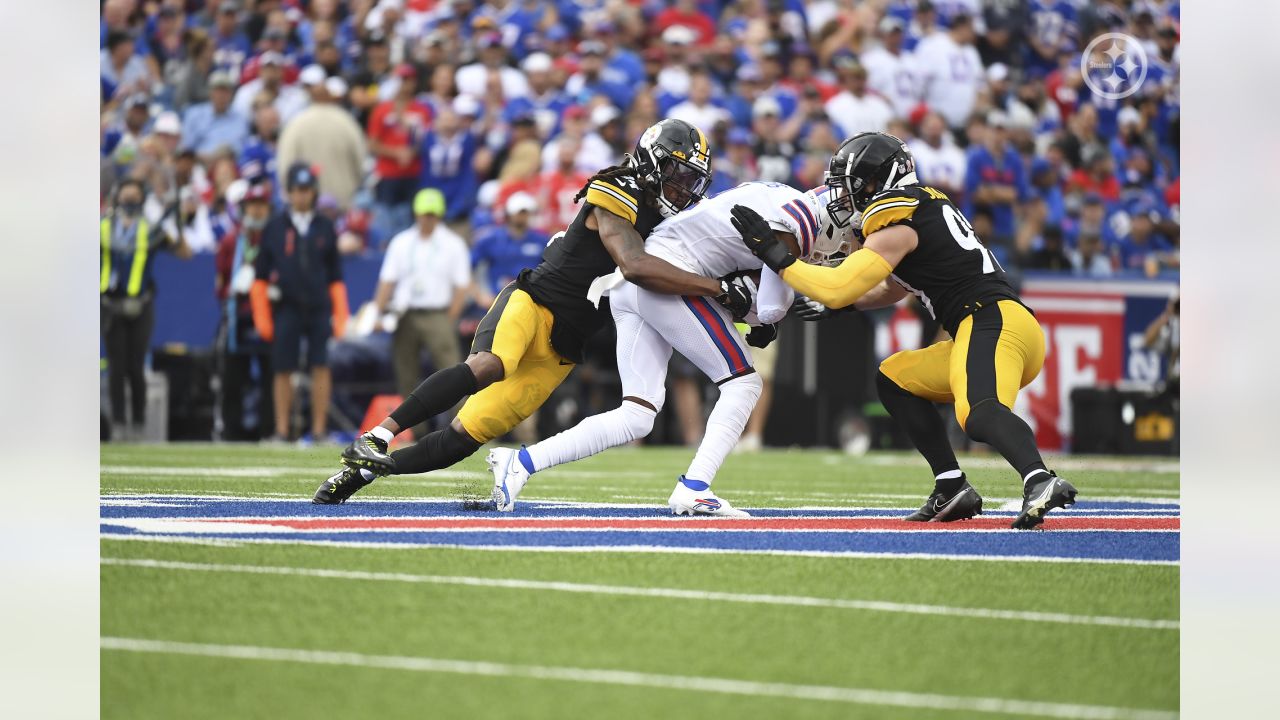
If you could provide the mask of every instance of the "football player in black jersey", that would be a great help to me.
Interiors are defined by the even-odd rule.
[[[575,199],[587,200],[571,225],[548,244],[540,264],[503,288],[478,327],[467,361],[437,371],[425,380],[377,427],[359,437],[342,452],[343,468],[321,484],[314,496],[314,503],[339,504],[379,475],[420,473],[451,466],[530,416],[582,359],[583,344],[611,318],[608,309],[600,309],[587,298],[592,281],[620,269],[629,282],[665,294],[712,297],[741,318],[752,306],[749,291],[738,285],[689,273],[644,252],[644,239],[663,218],[673,216],[699,200],[711,182],[710,149],[705,133],[687,122],[668,119],[648,128],[624,162],[595,174]],[[448,427],[429,434],[410,446],[388,454],[388,443],[398,433],[445,411],[467,396],[471,396]]]
[[[893,304],[911,292],[953,337],[920,350],[899,352],[883,361],[876,381],[883,405],[904,428],[935,474],[935,489],[922,507],[907,520],[944,522],[970,518],[981,512],[982,499],[962,474],[934,402],[954,403],[957,420],[970,438],[994,446],[1023,478],[1023,507],[1012,527],[1025,530],[1039,525],[1048,511],[1075,503],[1076,488],[1046,469],[1029,426],[1011,411],[1018,392],[1037,376],[1044,362],[1044,332],[1005,278],[1003,269],[977,238],[969,222],[943,192],[918,183],[911,154],[904,142],[889,134],[867,132],[846,140],[832,158],[827,179],[832,199],[827,208],[836,226],[848,227],[860,212],[863,244],[835,268],[797,262],[752,209],[739,205],[732,210],[745,244],[794,289],[829,308],[869,309]]]

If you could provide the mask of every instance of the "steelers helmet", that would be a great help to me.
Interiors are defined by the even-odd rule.
[[[828,210],[834,223],[839,227],[848,227],[855,213],[865,209],[875,194],[884,190],[918,183],[913,156],[903,141],[888,133],[864,132],[855,135],[844,142],[830,160],[826,183],[832,190]]]
[[[665,218],[673,216],[702,199],[710,183],[712,174],[710,148],[706,135],[692,124],[676,119],[665,119],[651,126],[642,135],[636,145],[631,159],[641,183],[656,196],[659,213]]]

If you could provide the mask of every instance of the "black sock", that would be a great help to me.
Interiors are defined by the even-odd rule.
[[[934,494],[941,494],[948,497],[955,495],[960,489],[966,481],[964,474],[962,473],[953,478],[935,478]]]
[[[471,368],[465,363],[460,363],[454,366],[437,371],[424,380],[390,415],[402,430],[422,423],[438,414],[451,408],[460,400],[477,391],[477,380]]]
[[[929,464],[935,476],[959,469],[959,465],[949,441],[941,416],[934,404],[926,399],[915,396],[900,387],[881,371],[876,380],[880,400],[893,419],[903,427],[912,443]]]
[[[986,443],[996,449],[1023,478],[1036,471],[1048,471],[1037,448],[1033,431],[1025,422],[996,399],[989,398],[981,401],[971,409],[965,425],[965,430],[969,437],[976,441]]]
[[[422,473],[449,467],[468,457],[482,445],[464,432],[460,433],[451,426],[432,432],[408,447],[395,451],[391,455],[395,462],[395,470],[393,474],[400,475]]]

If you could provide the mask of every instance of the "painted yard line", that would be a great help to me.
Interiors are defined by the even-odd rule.
[[[851,704],[1093,720],[1164,720],[1177,717],[1176,712],[1005,699],[955,696],[871,689],[761,682],[723,678],[664,675],[618,670],[530,665],[420,657],[370,655],[357,653],[254,646],[186,643],[136,638],[101,637],[100,645],[103,650],[211,657],[239,660],[253,660],[495,677],[514,677],[527,679],[707,692],[733,695],[847,703]]]
[[[181,562],[152,559],[103,557],[101,564],[157,569],[300,576],[350,580],[398,582],[576,593],[802,607],[811,607],[986,619],[1164,630],[1179,630],[1179,621],[1169,620],[1083,615],[861,600],[766,594],[749,594],[685,589],[606,585],[565,582],[467,576],[448,576],[337,570],[317,568]]]
[[[220,518],[187,519],[177,518],[143,518],[175,524],[193,523],[219,523],[287,529],[336,531],[343,530],[367,531],[436,529],[455,531],[553,530],[686,531],[725,531],[904,532],[969,532],[977,530],[996,530],[1012,532],[1005,517],[979,517],[960,523],[908,523],[896,518],[869,517],[863,518],[795,518],[781,517],[741,518],[529,518],[519,517],[497,518],[369,518],[324,517],[320,518]],[[1137,518],[1053,516],[1045,521],[1042,530],[1177,531],[1181,525],[1178,517]],[[112,523],[127,524],[141,519],[117,518]]]
[[[314,477],[319,481],[333,472],[338,465],[334,464],[329,466],[314,468],[310,467],[217,467],[145,466],[101,465],[100,472],[104,475],[119,475],[164,477],[187,476],[197,478],[246,478],[266,480],[271,479],[301,479]],[[469,480],[492,478],[488,472],[453,470],[436,470],[425,476],[442,480],[456,479]]]
[[[326,540],[309,540],[300,535],[298,538],[233,538],[234,543],[247,544],[305,545],[319,547],[408,550],[439,549],[503,552],[592,553],[699,554],[773,556],[848,559],[937,560],[951,563],[968,561],[985,562],[1022,562],[1124,565],[1145,565],[1178,567],[1181,562],[1174,560],[1142,560],[1021,555],[964,555],[933,553],[902,553],[858,551],[763,550],[710,548],[668,547],[647,545],[607,546],[496,546],[452,544],[414,545],[391,542],[361,542]],[[118,540],[127,541],[135,540],[182,543],[187,540],[182,536],[160,536],[99,534],[100,541]]]

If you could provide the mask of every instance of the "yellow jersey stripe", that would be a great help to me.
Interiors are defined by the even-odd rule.
[[[887,226],[907,220],[912,216],[919,202],[899,203],[893,206],[889,206],[882,203],[872,215],[863,215],[862,230],[864,237],[868,237],[875,232]]]
[[[871,203],[863,213],[864,218],[872,214],[880,207],[893,203],[910,203],[914,205],[918,205],[918,200],[912,197],[905,195],[899,195],[884,198]]]
[[[626,195],[611,191],[605,188],[599,187],[600,183],[592,183],[588,188],[585,198],[586,202],[602,208],[634,224],[637,220],[638,213],[634,204],[624,200]]]
[[[592,181],[592,185],[601,190],[607,191],[619,196],[619,199],[625,202],[635,209],[638,209],[638,202],[630,193],[618,186],[601,180]]]

